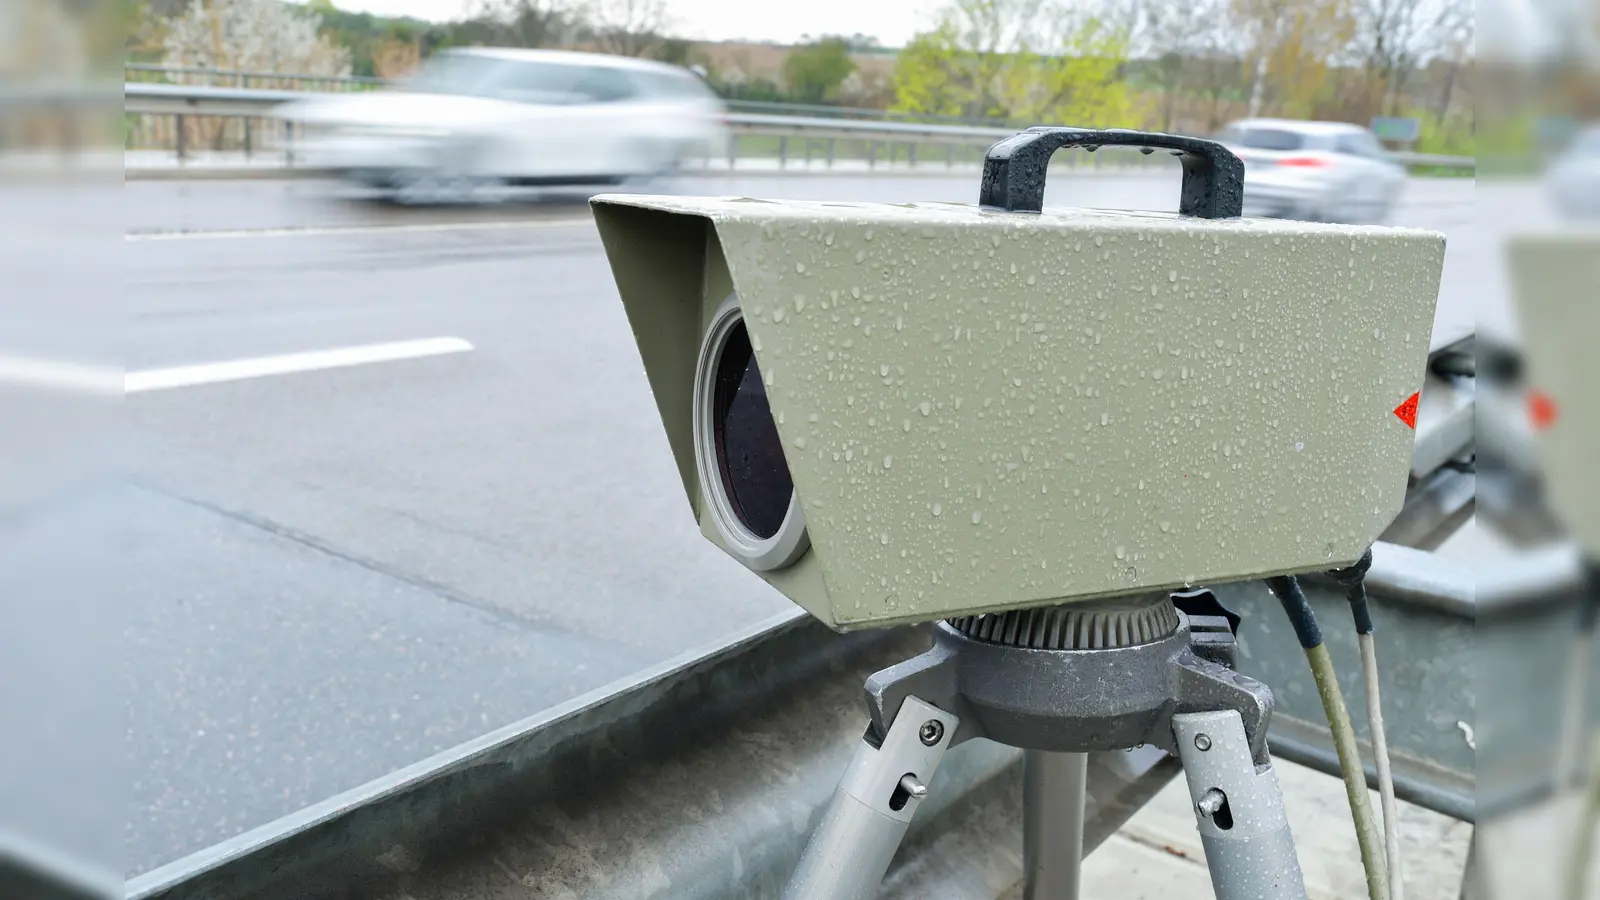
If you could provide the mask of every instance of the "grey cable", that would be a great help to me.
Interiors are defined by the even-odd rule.
[[[1320,644],[1305,651],[1329,724],[1338,758],[1360,850],[1370,900],[1389,900],[1389,886],[1382,843],[1376,819],[1373,815],[1355,733],[1326,645]]]
[[[1310,605],[1294,576],[1276,576],[1266,579],[1268,587],[1281,603],[1293,626],[1304,650],[1327,718],[1337,754],[1355,829],[1370,900],[1390,900],[1383,843],[1372,811],[1355,734],[1330,656]]]
[[[1404,888],[1400,848],[1398,809],[1381,706],[1378,668],[1373,634],[1369,633],[1358,635],[1366,698],[1367,714],[1372,735],[1384,829],[1384,843],[1391,900],[1403,900]]]
[[[1585,587],[1580,606],[1574,645],[1569,660],[1569,705],[1565,725],[1569,732],[1563,749],[1581,759],[1583,745],[1587,742],[1591,757],[1587,771],[1559,768],[1556,774],[1558,789],[1569,783],[1559,780],[1571,773],[1587,776],[1585,796],[1569,853],[1564,889],[1568,900],[1582,900],[1592,859],[1595,836],[1600,819],[1600,745],[1588,723],[1585,687],[1590,675],[1590,654],[1600,620],[1600,563],[1589,561],[1585,568]]]
[[[1600,740],[1593,744],[1593,760],[1588,776],[1589,780],[1574,832],[1572,844],[1567,861],[1563,895],[1566,900],[1584,900],[1588,875],[1592,860],[1592,850],[1595,838],[1597,822],[1600,818]]]
[[[1398,812],[1382,710],[1374,634],[1375,627],[1365,586],[1365,578],[1373,563],[1373,549],[1369,548],[1354,565],[1325,573],[1344,586],[1351,609],[1359,647],[1368,721],[1373,738],[1373,745],[1384,824],[1384,847],[1391,900],[1403,900],[1404,887],[1400,848]]]

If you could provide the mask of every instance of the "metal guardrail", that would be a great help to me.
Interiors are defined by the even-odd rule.
[[[616,684],[551,709],[135,878],[127,884],[127,900],[243,900],[256,897],[481,896],[484,885],[515,879],[547,896],[661,897],[703,900],[778,895],[866,725],[861,690],[867,674],[926,649],[927,628],[904,628],[837,636],[795,609]],[[965,900],[994,897],[983,885],[1021,880],[1020,855],[992,852],[995,846],[1020,846],[1020,752],[979,740],[953,750],[940,768],[899,860],[902,879],[937,857],[970,877],[941,880],[942,890],[907,894]],[[1086,846],[1093,847],[1114,832],[1177,773],[1176,763],[1154,748],[1092,755]],[[989,851],[948,856],[950,841]]]
[[[124,87],[124,112],[132,114],[224,116],[268,116],[276,106],[306,97],[308,92],[299,91],[144,83],[126,83]]]
[[[123,883],[121,873],[105,867],[102,861],[85,859],[54,846],[36,841],[0,826],[0,897],[36,900],[109,900],[117,895]]]
[[[1380,658],[1386,662],[1380,673],[1381,692],[1387,705],[1388,740],[1397,794],[1402,799],[1464,821],[1475,821],[1476,762],[1470,730],[1477,721],[1474,593],[1472,577],[1457,563],[1417,549],[1378,542],[1367,583]],[[1269,744],[1274,755],[1336,776],[1339,770],[1331,736],[1313,679],[1295,642],[1286,638],[1280,605],[1259,581],[1217,585],[1211,590],[1226,607],[1239,614],[1240,671],[1271,685],[1276,703],[1269,732]],[[1364,697],[1359,655],[1343,588],[1323,576],[1306,576],[1300,581],[1322,625],[1345,697]],[[1368,724],[1360,715],[1355,724],[1370,786],[1377,784]]]
[[[1440,168],[1476,170],[1476,157],[1420,153],[1404,151],[1391,151],[1386,156],[1392,161],[1409,168]]]
[[[865,121],[844,118],[764,113],[730,112],[725,119],[735,133],[779,138],[778,158],[788,160],[787,139],[796,138],[806,141],[806,153],[809,160],[811,138],[829,142],[826,159],[830,165],[834,159],[833,142],[843,139],[887,143],[892,161],[896,144],[906,144],[910,161],[915,163],[918,145],[933,144],[946,148],[946,163],[954,164],[954,149],[963,146],[982,146],[1016,132],[1012,127],[893,121]],[[147,115],[246,117],[269,118],[274,107],[307,96],[305,91],[133,82],[125,83],[125,113]],[[1390,157],[1402,165],[1475,170],[1475,158],[1394,152]],[[1144,159],[1129,153],[1130,159]]]
[[[139,76],[186,80],[200,78],[210,80],[206,86],[250,88],[251,82],[297,85],[321,85],[323,90],[359,91],[397,84],[397,80],[363,76],[308,75],[130,63],[124,66],[129,81],[143,81]],[[779,115],[891,121],[912,121],[945,124],[1005,127],[1007,123],[994,119],[915,113],[884,109],[722,98],[730,111]]]
[[[312,89],[326,91],[331,87],[347,90],[371,90],[392,84],[392,80],[376,77],[304,74],[173,66],[127,63],[124,67],[127,81],[144,83],[137,77],[145,75],[161,78],[202,78],[229,83],[194,86],[250,88],[252,82],[299,85],[318,85]]]
[[[791,157],[790,141],[802,142],[793,157],[812,161],[815,140],[821,142],[822,161],[831,166],[836,159],[838,141],[864,142],[869,158],[876,161],[882,152],[893,162],[901,151],[911,163],[917,162],[918,146],[936,145],[944,151],[944,163],[954,165],[959,150],[976,160],[990,143],[1015,133],[1015,129],[912,122],[865,122],[845,119],[731,112],[724,119],[736,136],[775,139],[775,155],[785,165]],[[181,122],[186,116],[272,119],[277,106],[316,95],[305,91],[131,82],[125,84],[125,113],[139,115],[174,116]],[[287,164],[293,165],[293,122],[283,121]],[[184,127],[177,128],[179,158],[185,157]],[[1127,154],[1129,161],[1144,159],[1131,152]],[[730,162],[738,154],[730,147]]]
[[[868,674],[927,648],[925,626],[833,635],[797,608],[623,681],[466,743],[130,880],[127,900],[229,900],[265,896],[478,896],[483,885],[510,875],[553,896],[585,896],[601,883],[611,897],[654,896],[665,879],[675,897],[706,900],[778,894],[862,731],[861,685]],[[1427,713],[1394,724],[1395,777],[1403,797],[1463,819],[1472,820],[1473,758],[1456,723],[1474,721],[1470,663],[1473,614],[1470,580],[1423,553],[1380,543],[1369,582],[1386,658],[1409,661],[1386,675],[1389,698],[1409,698]],[[977,740],[947,756],[889,881],[906,889],[885,896],[986,900],[1021,878],[1020,855],[994,849],[1021,846],[1020,753]],[[1245,615],[1243,669],[1271,679],[1279,701],[1270,734],[1274,754],[1335,775],[1339,771],[1300,651],[1260,582],[1218,586],[1219,597]],[[1178,772],[1176,762],[1148,746],[1135,752],[1092,753],[1086,847],[1097,845],[1120,827]],[[1329,624],[1349,620],[1342,587],[1311,578],[1307,594]],[[1347,692],[1358,693],[1349,627],[1329,627]],[[1400,684],[1417,670],[1430,673],[1424,684]]]
[[[989,141],[1009,136],[1016,132],[1015,128],[904,122],[862,122],[845,119],[752,113],[731,113],[725,117],[731,126],[756,133],[808,135],[815,137],[880,138],[884,139],[958,142]],[[125,112],[134,114],[218,116],[269,116],[276,107],[289,102],[306,99],[311,92],[289,90],[179,85],[153,83],[126,83],[125,88]]]

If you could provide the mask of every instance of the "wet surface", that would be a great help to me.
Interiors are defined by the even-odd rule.
[[[128,399],[132,573],[126,582],[128,754],[135,774],[125,835],[129,872],[144,871],[788,607],[786,601],[698,536],[581,191],[477,207],[408,208],[347,197],[323,182],[129,182],[125,192],[128,232],[209,233],[127,242],[130,371],[433,336],[461,336],[477,348],[464,354],[148,393]],[[1493,236],[1476,230],[1471,182],[1414,182],[1395,219],[1450,235],[1439,324],[1466,323],[1494,304]],[[687,178],[679,188],[700,193],[891,202],[976,199],[977,176]],[[1175,209],[1177,166],[1167,175],[1052,178],[1047,203]]]

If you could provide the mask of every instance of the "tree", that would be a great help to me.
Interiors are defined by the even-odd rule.
[[[488,43],[501,46],[532,48],[558,46],[569,43],[576,30],[577,18],[560,0],[476,0],[474,15],[459,29],[461,40],[439,41],[443,45],[462,43]]]
[[[1441,47],[1440,54],[1445,70],[1444,83],[1433,109],[1436,123],[1443,124],[1450,111],[1462,69],[1471,66],[1476,38],[1475,19],[1470,3],[1455,0],[1449,15],[1441,25]]]
[[[91,37],[98,37],[88,32],[90,14],[97,13],[96,9],[71,8],[55,0],[14,0],[0,8],[0,56],[5,62],[5,76],[8,81],[23,82],[29,79],[77,79],[89,74],[93,67]],[[27,110],[23,107],[18,118],[25,118]]]
[[[785,86],[793,99],[803,103],[819,103],[836,101],[841,87],[857,68],[850,56],[848,39],[841,37],[825,37],[792,49],[783,62],[782,71]]]
[[[680,38],[666,38],[649,54],[650,58],[663,62],[681,66],[687,68],[696,63],[693,57],[694,46],[690,41]]]
[[[1311,117],[1328,92],[1330,68],[1344,56],[1354,34],[1355,25],[1348,0],[1233,0],[1232,13],[1246,44],[1245,61],[1251,76],[1250,115],[1255,116],[1269,109],[1290,117]]]
[[[1148,0],[1133,9],[1135,25],[1129,40],[1138,40],[1155,58],[1155,64],[1149,69],[1150,79],[1161,90],[1160,131],[1172,130],[1178,104],[1185,89],[1196,75],[1197,57],[1211,49],[1217,32],[1216,25],[1221,4],[1213,0]]]
[[[161,52],[165,34],[165,20],[156,14],[147,0],[120,0],[119,11],[124,23],[123,32],[125,37],[123,50],[127,62],[144,62]]]
[[[1029,124],[1060,123],[1089,126],[1125,126],[1136,123],[1133,102],[1120,74],[1128,51],[1127,38],[1095,16],[1083,14],[1061,0],[956,0],[944,10],[936,29],[916,35],[898,56],[893,78],[897,109],[915,113],[999,119]]]
[[[1473,12],[1470,0],[1360,0],[1355,5],[1358,51],[1369,78],[1369,101],[1374,104],[1373,112],[1398,113],[1402,95],[1411,76],[1426,59],[1443,54],[1464,29],[1470,29]]]
[[[367,49],[371,62],[372,74],[380,78],[395,79],[411,74],[421,62],[421,41],[415,29],[403,22],[390,22],[382,37],[371,43]]]
[[[170,21],[163,39],[163,64],[170,66],[338,76],[350,74],[350,52],[320,31],[321,19],[315,11],[276,0],[193,0],[182,15]]]
[[[666,39],[663,33],[671,23],[664,0],[595,0],[586,7],[587,24],[596,47],[602,52],[625,56],[640,57],[655,56]]]
[[[1204,99],[1205,118],[1200,130],[1208,134],[1213,133],[1223,125],[1223,103],[1228,97],[1242,93],[1240,60],[1235,53],[1231,20],[1219,15],[1203,33],[1196,56],[1191,65],[1194,73],[1192,82],[1199,96]]]

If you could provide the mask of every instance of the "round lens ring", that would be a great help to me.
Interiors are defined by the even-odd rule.
[[[766,386],[735,294],[729,294],[710,319],[700,350],[692,396],[693,437],[696,469],[704,503],[703,515],[709,517],[720,537],[723,548],[756,572],[787,568],[804,555],[810,546],[804,517],[769,403]]]

